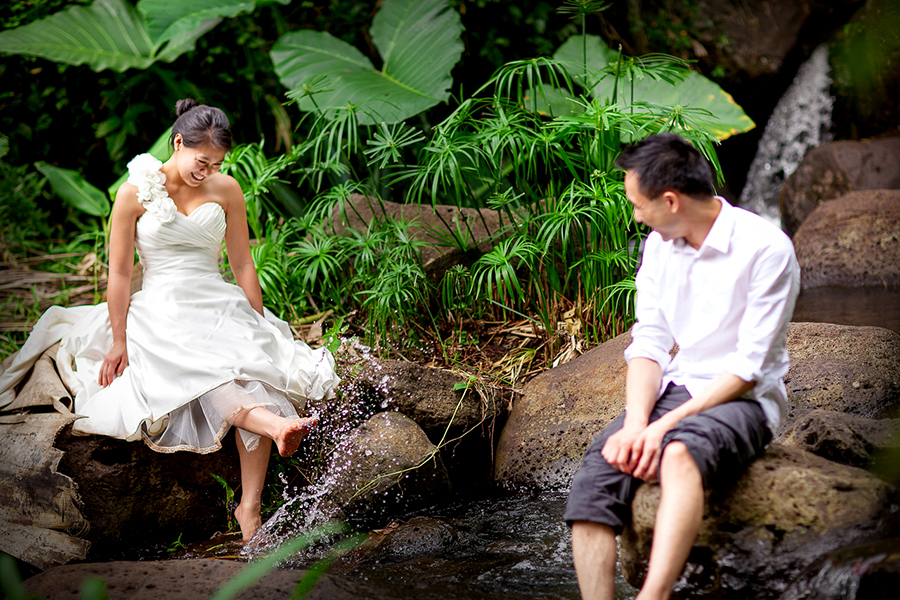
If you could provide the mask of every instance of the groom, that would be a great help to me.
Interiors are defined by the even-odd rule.
[[[702,520],[705,489],[721,488],[734,482],[771,439],[787,404],[782,378],[788,370],[786,332],[799,288],[799,270],[790,239],[779,228],[715,195],[709,163],[690,143],[674,134],[656,134],[625,150],[615,163],[625,171],[625,191],[636,221],[651,228],[637,276],[637,321],[632,330],[633,343],[626,349],[626,410],[593,440],[574,479],[564,519],[571,526],[574,562],[583,599],[614,599],[615,537],[631,519],[630,503],[640,482],[660,480],[661,491],[647,576],[637,600],[668,598],[693,546]],[[669,354],[675,342],[680,347],[674,359]]]

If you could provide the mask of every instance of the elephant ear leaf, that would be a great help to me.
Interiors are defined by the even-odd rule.
[[[188,2],[181,0],[141,0],[137,6],[146,16],[148,33],[155,46],[193,32],[211,20],[216,20],[222,17],[231,18],[243,13],[252,12],[256,7],[256,0],[192,0]]]
[[[446,0],[386,0],[373,20],[371,31],[372,40],[382,56],[383,68],[377,71],[369,59],[354,47],[324,32],[301,31],[288,34],[277,41],[271,53],[276,72],[284,85],[289,89],[288,96],[300,100],[300,109],[307,111],[341,108],[351,104],[365,107],[358,115],[360,123],[399,122],[448,99],[452,69],[460,58],[463,48],[460,38],[462,26],[458,13],[450,9]],[[327,78],[327,89],[310,98],[304,84],[322,76]]]
[[[177,20],[162,32],[164,39],[156,42],[149,32],[143,15],[126,0],[95,0],[90,6],[73,6],[38,21],[0,33],[0,52],[38,56],[52,61],[75,65],[88,64],[95,72],[107,69],[121,72],[131,68],[145,69],[158,60],[170,62],[195,46],[197,39],[220,22],[219,18],[183,22]],[[151,14],[174,12],[173,6],[188,6],[181,0],[158,0],[151,8]]]
[[[677,77],[667,77],[655,78],[649,75],[633,75],[631,80],[622,77],[616,86],[615,77],[609,73],[618,56],[599,37],[588,35],[585,40],[580,36],[573,36],[559,48],[554,58],[563,62],[570,75],[583,84],[593,98],[608,98],[610,102],[617,102],[622,106],[630,106],[634,112],[653,110],[655,115],[659,113],[658,107],[680,107],[680,116],[693,127],[701,129],[721,140],[754,128],[755,124],[724,90],[714,82],[696,72],[685,72]],[[586,70],[584,55],[586,49],[587,61]],[[605,67],[606,76],[601,70]],[[614,89],[617,97],[613,99]]]
[[[66,202],[72,206],[88,214],[99,217],[104,217],[110,213],[110,204],[104,193],[86,181],[81,174],[76,171],[55,167],[44,162],[39,162],[34,165],[48,180],[54,192]]]

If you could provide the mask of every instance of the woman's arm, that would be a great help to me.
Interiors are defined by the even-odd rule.
[[[128,363],[126,344],[126,321],[130,297],[131,278],[133,269],[135,224],[137,219],[144,210],[137,199],[137,190],[133,185],[126,183],[119,188],[112,210],[109,249],[109,276],[107,290],[107,302],[113,337],[113,346],[101,365],[98,383],[104,387],[108,386],[117,376],[121,375]]]
[[[237,284],[241,287],[253,308],[263,315],[262,295],[258,277],[249,247],[249,235],[244,196],[238,183],[231,177],[224,175],[220,175],[220,183],[223,188],[222,201],[226,214],[226,230],[225,239],[227,256]]]

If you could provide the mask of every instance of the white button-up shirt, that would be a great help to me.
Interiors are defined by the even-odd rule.
[[[786,409],[787,393],[782,379],[787,372],[789,363],[786,345],[786,333],[799,289],[800,273],[791,240],[778,228],[757,215],[731,205],[719,197],[723,207],[700,248],[695,250],[681,238],[665,242],[657,232],[650,233],[646,241],[641,265],[637,275],[636,322],[632,330],[633,342],[625,351],[625,358],[644,357],[657,362],[662,368],[663,378],[660,395],[669,382],[685,386],[694,397],[724,371],[757,385],[744,396],[758,400],[774,433]],[[674,342],[680,347],[674,359],[669,357]]]

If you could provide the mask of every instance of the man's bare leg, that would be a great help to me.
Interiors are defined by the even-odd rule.
[[[666,446],[660,463],[661,485],[661,496],[654,527],[654,535],[646,580],[636,600],[668,599],[674,584],[680,575],[698,534],[703,515],[704,495],[701,475],[697,466],[684,444],[680,442],[672,442]]]
[[[572,526],[572,540],[573,558],[582,599],[587,600],[612,600],[614,596],[614,583],[617,548],[615,535],[612,529],[605,525],[584,521],[575,521]]]
[[[253,451],[247,450],[239,431],[235,427],[235,433],[241,468],[241,500],[234,514],[240,526],[244,543],[249,541],[261,526],[261,495],[265,481],[268,463],[271,452],[272,440],[264,436],[260,437],[258,447]]]

